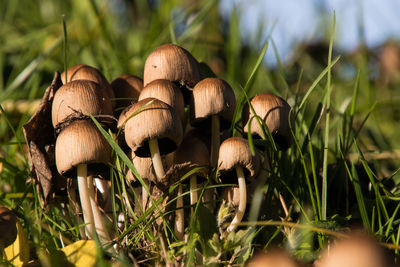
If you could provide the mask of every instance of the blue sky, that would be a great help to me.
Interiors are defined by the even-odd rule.
[[[241,16],[241,29],[243,41],[250,40],[253,33],[257,31],[258,25],[262,22],[264,38],[272,32],[271,36],[277,47],[281,60],[289,59],[293,48],[298,42],[310,40],[320,37],[324,32],[320,10],[325,12],[327,21],[331,23],[334,10],[336,15],[336,24],[335,47],[342,51],[352,51],[357,47],[360,41],[360,36],[358,32],[358,23],[360,19],[364,26],[364,37],[368,47],[376,47],[388,39],[400,39],[400,0],[221,0],[220,9],[222,16],[227,19],[234,6],[238,9]],[[266,59],[268,64],[275,65],[275,57],[271,48],[267,53]]]

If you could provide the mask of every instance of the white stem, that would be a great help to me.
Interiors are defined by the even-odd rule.
[[[147,205],[147,204],[149,196],[148,192],[146,191],[144,187],[142,187],[142,208],[145,213]],[[150,187],[150,181],[148,180],[144,180],[146,184],[149,191],[151,190]]]
[[[204,202],[204,206],[210,210],[212,213],[214,210],[214,195],[215,189],[213,188],[209,189],[206,189],[203,194],[202,201]]]
[[[98,177],[95,177],[94,180],[97,188],[101,194],[104,201],[104,205],[103,210],[107,213],[111,212],[112,208],[111,197],[111,191],[109,185],[107,181]]]
[[[175,231],[176,235],[179,240],[183,240],[184,236],[184,215],[183,204],[183,200],[181,196],[182,192],[182,185],[179,185],[178,190],[178,198],[176,204],[176,208],[177,208],[176,212],[175,225]]]
[[[198,200],[198,191],[196,191],[197,189],[197,178],[195,174],[194,174],[190,176],[190,202],[192,206],[196,204]],[[193,215],[193,206],[191,210],[192,212]]]
[[[165,175],[165,174],[164,170],[160,153],[157,139],[151,139],[148,141],[151,155],[154,169],[157,177],[160,181]]]
[[[82,209],[85,224],[87,224],[86,229],[86,233],[89,238],[93,239],[95,235],[95,228],[93,215],[90,200],[90,196],[88,188],[87,179],[87,165],[85,164],[80,164],[77,168],[77,176],[79,192]]]
[[[227,232],[231,232],[235,230],[241,221],[243,217],[245,212],[246,206],[247,195],[245,178],[243,170],[243,168],[239,166],[235,168],[238,179],[240,197],[239,204],[236,214],[234,218],[229,226],[227,230]]]
[[[212,167],[216,167],[218,161],[218,157],[220,142],[220,125],[219,116],[217,115],[212,115],[211,136],[211,148],[210,163]]]
[[[78,224],[79,225],[85,224],[84,223],[82,219],[79,215],[81,211],[80,208],[79,204],[78,204],[76,195],[75,190],[73,187],[69,187],[67,188],[70,198],[70,202],[73,208],[76,215],[77,215],[76,217]],[[85,240],[86,238],[85,229],[81,227],[80,226],[79,230],[81,237],[81,238]]]

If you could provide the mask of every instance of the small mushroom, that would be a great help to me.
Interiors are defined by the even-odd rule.
[[[12,244],[16,239],[17,235],[17,229],[16,225],[17,221],[16,217],[12,211],[11,211],[7,208],[3,206],[0,206],[0,259],[5,248]]]
[[[142,157],[152,157],[154,170],[158,179],[161,180],[165,175],[161,154],[167,154],[177,149],[182,139],[182,125],[173,108],[167,104],[155,98],[146,98],[130,106],[129,109],[125,114],[126,118],[125,129],[125,140],[128,145],[137,156]]]
[[[111,101],[114,107],[114,98],[115,98],[113,90],[109,83],[102,73],[97,69],[93,67],[83,64],[78,64],[69,68],[66,73],[64,71],[61,75],[61,79],[63,84],[73,81],[78,80],[89,80],[97,83],[105,90],[106,94]]]
[[[84,115],[108,115],[112,116],[112,108],[110,100],[103,90],[97,83],[86,80],[78,80],[67,83],[58,89],[54,97],[52,105],[52,122],[54,127],[67,120],[74,114],[78,112]]]
[[[184,103],[183,96],[181,92],[177,87],[177,86],[168,80],[163,79],[159,79],[151,82],[146,85],[142,90],[139,96],[139,101],[146,98],[155,98],[160,100],[174,108],[174,109],[181,120],[183,126],[185,122],[185,116]]]
[[[223,80],[216,78],[206,78],[200,82],[193,88],[191,101],[190,118],[190,122],[192,126],[204,128],[211,128],[211,153],[210,160],[211,166],[215,167],[218,160],[218,150],[220,143],[220,128],[225,129],[230,127],[236,105],[236,101],[234,93],[231,87]]]
[[[94,236],[97,231],[100,239],[104,242],[108,242],[111,240],[108,232],[106,228],[101,214],[95,201],[95,194],[93,184],[93,178],[87,174],[98,174],[102,172],[107,172],[107,166],[111,159],[111,148],[108,143],[93,123],[89,120],[76,120],[61,131],[57,138],[55,149],[56,164],[58,172],[64,176],[69,177],[77,177],[79,191],[84,219],[85,223],[88,223],[87,230],[90,237]]]
[[[136,102],[143,87],[143,80],[140,78],[133,75],[128,74],[124,74],[117,78],[112,81],[111,86],[113,90],[116,100],[116,110],[117,108],[116,114],[119,115],[120,111],[128,106],[133,103]]]
[[[144,84],[145,86],[151,82],[158,79],[166,79],[178,85],[183,90],[182,93],[185,98],[185,103],[188,98],[189,92],[200,80],[200,69],[199,64],[197,61],[188,51],[181,47],[173,44],[165,44],[158,47],[153,51],[150,54],[146,60],[144,68]]]
[[[227,233],[234,231],[243,218],[245,212],[247,195],[246,184],[246,177],[249,179],[256,175],[259,167],[259,161],[257,154],[252,156],[247,140],[239,137],[232,137],[225,140],[220,147],[218,165],[220,172],[220,178],[222,182],[230,181],[229,179],[233,176],[232,171],[235,171],[238,181],[240,198],[239,196],[239,203],[235,217],[227,229]]]
[[[300,267],[299,263],[294,259],[284,250],[280,248],[273,248],[266,251],[261,251],[257,253],[244,264],[244,267]]]

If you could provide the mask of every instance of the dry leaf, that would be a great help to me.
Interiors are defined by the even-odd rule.
[[[16,225],[17,227],[17,237],[14,243],[9,246],[4,250],[6,259],[8,261],[13,265],[16,266],[21,266],[29,261],[29,245],[27,237],[22,226],[18,221]]]

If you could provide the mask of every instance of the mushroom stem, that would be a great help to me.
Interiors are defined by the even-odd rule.
[[[78,203],[76,195],[75,190],[74,188],[68,187],[67,190],[69,194],[71,206],[73,207],[76,217],[78,224],[78,225],[82,225],[83,223],[82,219],[79,214],[81,213],[80,207]],[[84,228],[80,227],[79,230],[81,237],[81,238],[85,240],[86,239],[85,230]]]
[[[86,223],[87,224],[86,229],[86,234],[87,234],[89,238],[93,239],[95,235],[95,228],[94,221],[91,204],[90,201],[90,195],[88,187],[87,178],[87,165],[85,164],[79,164],[77,167],[77,176],[79,192],[82,209],[85,224]]]
[[[95,193],[93,183],[93,179],[92,177],[88,177],[87,181],[88,185],[88,188],[90,196],[90,201],[94,219],[94,223],[96,231],[102,244],[110,243],[111,239],[106,228],[103,217],[97,205],[95,197]]]
[[[238,225],[241,221],[243,217],[245,212],[246,206],[247,195],[245,178],[243,170],[243,168],[239,166],[235,167],[235,168],[238,179],[239,189],[240,198],[239,199],[239,205],[235,216],[228,228],[227,231],[228,233],[234,231],[237,227]]]
[[[175,227],[175,231],[176,235],[179,240],[183,240],[184,236],[184,215],[183,204],[183,200],[181,196],[182,192],[182,185],[179,185],[178,190],[178,197],[176,203],[176,208],[177,208],[176,212]]]
[[[112,210],[111,195],[110,188],[106,180],[102,179],[98,177],[95,177],[94,180],[97,188],[101,194],[104,201],[104,205],[103,210],[107,213],[111,211]]]
[[[158,180],[162,180],[160,179],[165,176],[165,174],[164,170],[160,153],[157,139],[151,139],[148,141],[151,155],[154,169],[155,171],[156,177],[157,175]]]
[[[142,208],[144,212],[146,209],[149,196],[148,192],[143,186],[142,189]],[[149,191],[151,190],[150,187],[150,182],[149,180],[145,180],[145,182]]]
[[[198,192],[196,191],[197,187],[197,178],[195,174],[194,174],[190,176],[190,202],[192,206],[196,204],[198,200]],[[192,208],[192,214],[193,212],[193,206]]]
[[[212,115],[211,136],[211,148],[210,163],[212,167],[215,167],[218,161],[219,148],[220,144],[220,125],[219,116],[217,115]]]

